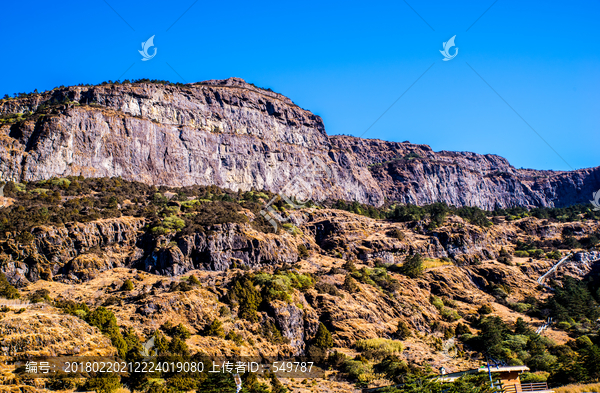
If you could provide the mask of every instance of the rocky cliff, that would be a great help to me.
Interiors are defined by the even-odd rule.
[[[343,199],[378,205],[390,200],[421,205],[439,201],[458,206],[477,206],[485,209],[516,206],[564,206],[577,203],[587,203],[593,192],[600,187],[600,167],[567,172],[517,170],[501,157],[462,152],[433,152],[429,146],[338,136],[328,136],[319,117],[297,106],[289,99],[279,94],[258,88],[237,78],[176,86],[155,83],[111,84],[67,87],[25,97],[0,101],[0,144],[0,179],[25,181],[72,175],[91,177],[121,177],[146,183],[176,186],[199,184],[213,184],[235,190],[265,189],[314,200]]]

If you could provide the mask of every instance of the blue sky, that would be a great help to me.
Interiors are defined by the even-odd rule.
[[[314,1],[210,2],[198,0],[144,1],[93,0],[52,2],[38,1],[4,3],[0,21],[1,42],[0,95],[49,89],[61,85],[102,82],[106,80],[146,78],[190,82],[235,76],[289,96],[295,103],[323,117],[328,134],[342,134],[427,144],[435,150],[470,151],[503,155],[516,167],[563,170],[600,166],[600,55],[598,49],[600,34],[600,3],[596,1],[456,1],[332,2]],[[158,53],[152,60],[143,62],[137,51],[152,34]],[[455,35],[459,53],[452,61],[442,61],[442,43]],[[397,100],[396,104],[374,123]]]

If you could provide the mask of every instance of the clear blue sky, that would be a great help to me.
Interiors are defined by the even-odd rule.
[[[190,82],[235,76],[289,96],[295,103],[323,117],[328,134],[346,134],[387,140],[429,144],[435,150],[456,150],[500,154],[517,167],[562,170],[600,165],[600,3],[596,0],[567,2],[506,0],[464,1],[392,1],[354,2],[210,1],[178,0],[164,1],[71,0],[59,2],[35,1],[3,3],[0,18],[0,95],[50,89],[56,86],[121,79],[146,78]],[[141,62],[141,43],[153,35],[158,54],[151,61]],[[442,62],[442,43],[454,35],[459,54],[452,61]],[[370,127],[411,85],[413,85],[376,124]],[[526,123],[547,141],[551,149]]]

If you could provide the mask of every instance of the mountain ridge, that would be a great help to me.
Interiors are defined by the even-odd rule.
[[[430,146],[326,134],[322,118],[302,108],[283,95],[257,87],[238,78],[181,85],[168,85],[156,83],[132,83],[61,87],[48,92],[0,101],[1,124],[0,180],[28,181],[75,175],[90,177],[120,176],[126,179],[159,185],[178,186],[213,184],[235,190],[263,189],[291,194],[305,200],[343,199],[380,206],[388,201],[421,205],[437,202],[458,206],[475,206],[489,210],[516,206],[533,207],[561,207],[578,203],[588,203],[592,194],[600,185],[600,167],[566,171],[516,169],[502,156],[467,152],[433,151]]]

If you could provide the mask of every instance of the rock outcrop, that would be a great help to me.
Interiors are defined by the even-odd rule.
[[[121,176],[125,179],[172,186],[213,184],[235,190],[266,189],[317,201],[342,198],[380,206],[385,200],[422,205],[439,201],[458,206],[476,206],[487,209],[517,206],[562,206],[587,202],[600,184],[600,167],[567,172],[517,170],[499,156],[460,152],[433,152],[429,146],[327,135],[321,118],[297,106],[289,99],[279,94],[258,88],[237,78],[178,86],[149,83],[66,87],[22,98],[0,101],[0,115],[23,114],[13,122],[2,122],[0,133],[0,180],[24,181],[72,175],[91,177]]]

